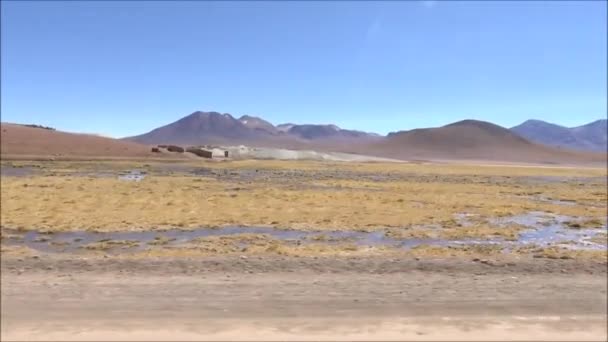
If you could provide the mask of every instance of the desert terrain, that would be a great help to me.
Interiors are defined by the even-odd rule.
[[[116,160],[1,160],[2,302],[2,340],[405,340],[606,340],[607,290],[606,168],[421,162],[348,162],[281,160]]]
[[[0,1],[1,33],[0,212],[0,341],[608,341],[608,138],[606,64],[608,1]]]

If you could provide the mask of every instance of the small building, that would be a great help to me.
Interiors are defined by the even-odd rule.
[[[171,152],[183,153],[185,149],[179,146],[172,145],[168,145],[167,148],[168,151]]]
[[[195,147],[189,147],[186,151],[194,154],[200,157],[207,158],[212,158],[213,155],[212,152],[201,148]]]

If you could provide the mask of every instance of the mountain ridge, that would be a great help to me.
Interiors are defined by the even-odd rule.
[[[600,119],[580,126],[572,127],[567,127],[535,119],[530,119],[517,126],[512,127],[510,130],[529,140],[551,146],[561,148],[585,151],[604,152],[608,150],[608,120],[604,119]]]
[[[257,116],[244,115],[237,119],[229,114],[197,111],[183,118],[144,134],[126,139],[145,144],[171,143],[176,144],[199,145],[209,144],[246,145],[254,147],[268,147],[294,149],[306,149],[327,152],[344,152],[399,159],[462,159],[516,161],[550,163],[576,162],[588,160],[594,162],[605,160],[605,156],[591,153],[571,151],[569,149],[547,146],[523,137],[513,130],[489,122],[469,119],[451,123],[440,127],[426,128],[392,132],[385,136],[381,136],[370,133],[344,129],[332,124],[317,125],[288,123],[275,125]]]
[[[326,125],[314,124],[296,124],[288,123],[275,126],[269,122],[257,116],[244,115],[237,119],[226,113],[197,111],[166,125],[157,128],[143,134],[124,138],[123,139],[146,144],[165,144],[169,143],[192,144],[222,143],[228,140],[245,143],[259,142],[265,145],[280,143],[287,143],[287,139],[297,143],[304,143],[315,142],[319,140],[341,140],[355,138],[374,138],[378,135],[370,133],[352,130],[346,130],[331,124]]]

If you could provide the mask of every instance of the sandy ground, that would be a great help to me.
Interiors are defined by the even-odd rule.
[[[524,260],[518,263],[498,262],[490,265],[463,260],[431,260],[371,258],[292,258],[231,256],[187,259],[118,259],[61,257],[48,255],[37,258],[4,255],[2,262],[2,340],[606,340],[606,264],[571,260]]]

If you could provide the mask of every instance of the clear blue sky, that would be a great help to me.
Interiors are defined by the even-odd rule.
[[[607,10],[605,1],[541,2],[518,1],[474,2],[436,1],[386,2],[100,2],[20,2],[2,1],[1,100],[2,121],[46,124],[63,130],[105,134],[116,137],[138,134],[173,121],[196,110],[227,112],[237,117],[246,114],[262,116],[273,123],[335,123],[342,127],[383,133],[398,130],[441,125],[467,118],[486,120],[509,127],[532,117],[571,126],[606,117],[607,105]]]

